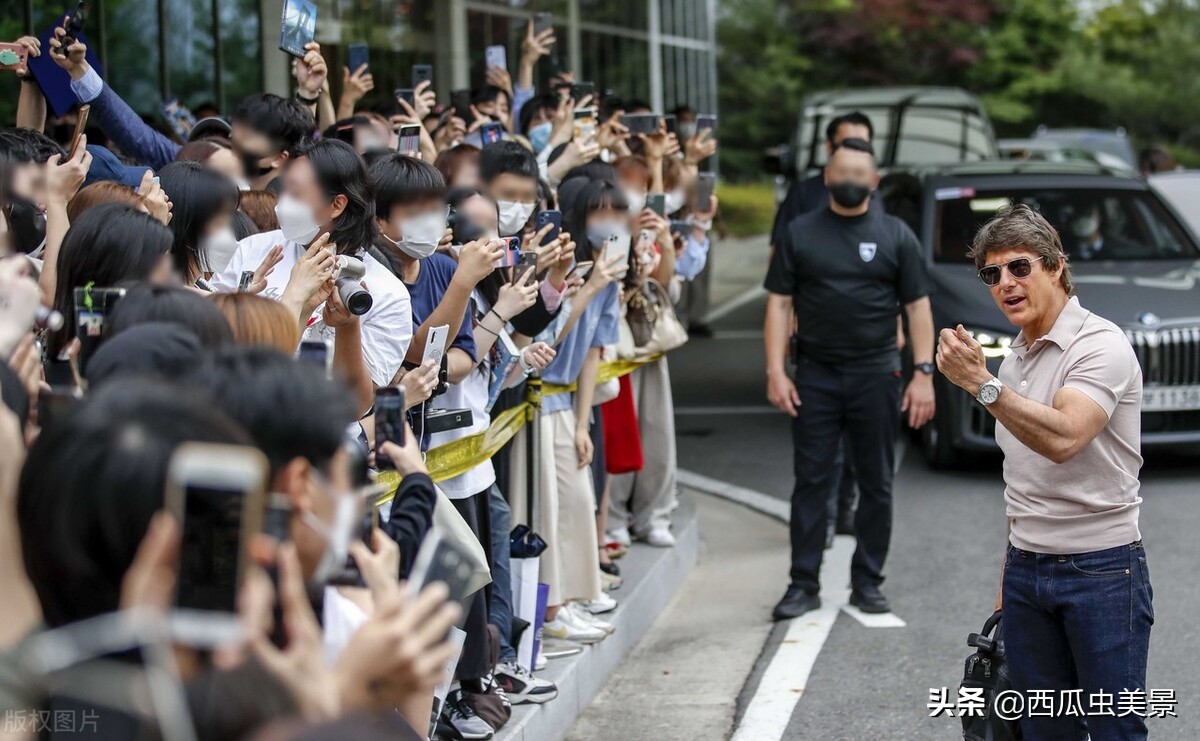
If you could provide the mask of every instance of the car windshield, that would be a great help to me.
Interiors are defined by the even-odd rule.
[[[966,262],[968,249],[977,230],[1000,208],[1011,203],[1025,204],[1040,212],[1056,228],[1073,263],[1104,260],[1188,259],[1199,255],[1196,245],[1156,197],[1146,191],[1054,188],[986,190],[970,188],[939,188],[935,193],[936,205],[934,254],[936,260],[944,262]]]
[[[800,143],[799,164],[801,169],[823,167],[827,159],[824,145],[825,127],[832,118],[853,111],[861,112],[871,120],[874,133],[873,143],[877,156],[881,162],[890,166],[911,166],[987,160],[996,156],[992,133],[985,118],[967,108],[924,106],[917,104],[897,112],[895,107],[858,106],[821,109],[804,120],[798,139]],[[895,143],[894,162],[888,162],[896,133],[893,129],[893,122],[899,116],[899,141]]]
[[[1191,172],[1187,173],[1170,172],[1159,175],[1151,175],[1148,180],[1154,190],[1168,202],[1184,220],[1194,235],[1200,236],[1200,173]]]

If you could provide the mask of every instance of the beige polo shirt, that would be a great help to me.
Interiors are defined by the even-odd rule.
[[[1007,390],[1052,407],[1055,394],[1064,387],[1078,390],[1097,403],[1110,419],[1100,433],[1068,462],[1057,464],[1026,447],[998,423],[995,437],[1004,454],[1005,496],[1013,546],[1034,552],[1058,554],[1084,553],[1123,545],[1140,539],[1139,518],[1140,422],[1143,375],[1128,339],[1116,325],[1083,308],[1076,297],[1071,298],[1046,336],[1028,344],[1022,333],[1011,343],[1012,353],[1003,362],[997,375]]]

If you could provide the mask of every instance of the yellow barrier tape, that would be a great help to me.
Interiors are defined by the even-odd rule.
[[[533,417],[535,409],[540,407],[542,397],[570,392],[575,389],[575,384],[567,385],[543,384],[537,379],[530,379],[527,384],[527,401],[500,414],[486,430],[434,448],[426,452],[426,465],[433,481],[437,482],[452,479],[468,471],[494,456]],[[627,375],[643,365],[657,361],[663,355],[660,353],[644,358],[606,362],[599,367],[597,384]],[[393,499],[401,478],[397,471],[379,471],[377,482],[387,486],[387,491],[376,499],[376,506],[387,504]]]

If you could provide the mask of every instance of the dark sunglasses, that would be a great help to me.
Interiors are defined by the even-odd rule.
[[[988,265],[978,271],[978,275],[981,281],[988,286],[995,286],[1000,282],[1003,269],[1007,268],[1008,272],[1016,279],[1025,279],[1032,273],[1033,263],[1045,259],[1041,257],[1034,258],[1022,257],[1011,261],[1004,265]]]

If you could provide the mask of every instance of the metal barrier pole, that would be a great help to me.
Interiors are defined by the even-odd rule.
[[[536,533],[539,529],[541,479],[540,460],[541,379],[539,374],[535,372],[527,381],[537,389],[536,398],[531,405],[531,417],[527,439],[526,452],[527,474],[526,509],[529,527]]]

